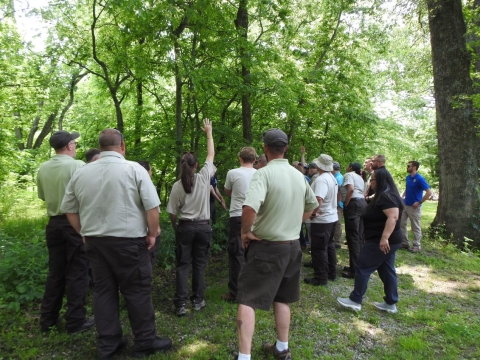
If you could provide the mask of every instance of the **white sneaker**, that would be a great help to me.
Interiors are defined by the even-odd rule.
[[[377,302],[374,302],[374,306],[380,310],[385,311],[392,314],[397,313],[397,309],[395,304],[390,305],[385,302],[381,303]]]
[[[360,311],[361,309],[361,304],[357,303],[353,301],[348,298],[339,298],[341,297],[337,298],[337,302],[341,305],[345,307],[350,308],[356,311]]]

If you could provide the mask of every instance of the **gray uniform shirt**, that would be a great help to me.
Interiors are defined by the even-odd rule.
[[[79,213],[81,225],[81,232],[83,236],[100,237],[106,236],[133,238],[147,236],[147,224],[145,211],[159,207],[160,201],[155,188],[147,172],[142,166],[135,162],[125,160],[122,155],[114,151],[103,151],[100,159],[81,168],[75,173],[67,187],[61,208],[64,213]]]
[[[167,207],[167,212],[174,215],[178,216],[180,220],[210,220],[210,179],[216,173],[216,168],[213,164],[213,162],[206,161],[204,165],[199,172],[195,174],[195,178],[191,193],[189,194],[186,193],[180,180],[173,185],[169,200]]]

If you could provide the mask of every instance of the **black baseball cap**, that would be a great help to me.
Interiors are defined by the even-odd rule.
[[[282,130],[274,128],[275,129],[270,129],[264,132],[263,135],[263,142],[267,145],[272,145],[277,143],[281,143],[285,145],[289,144],[288,143],[288,138],[287,136]]]
[[[60,131],[57,131],[50,137],[49,142],[52,147],[57,150],[61,149],[64,147],[71,141],[78,138],[81,135],[77,132],[74,132],[70,133],[66,131],[62,130],[58,130]]]

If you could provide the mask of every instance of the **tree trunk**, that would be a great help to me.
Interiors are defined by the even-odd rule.
[[[242,92],[242,112],[243,134],[243,138],[248,142],[246,143],[251,144],[253,140],[252,133],[252,124],[251,105],[249,100],[250,94],[250,87],[251,83],[250,78],[250,72],[248,67],[250,60],[246,49],[248,40],[248,28],[249,24],[248,11],[248,0],[240,0],[237,16],[235,21],[235,25],[240,34],[240,48],[239,53],[242,66],[241,67],[242,78],[244,85],[244,89]]]
[[[429,12],[429,24],[431,36],[432,58],[436,107],[436,122],[438,137],[438,149],[440,174],[439,202],[436,216],[432,225],[443,226],[447,236],[451,235],[458,245],[464,246],[464,237],[474,238],[479,246],[479,232],[475,228],[478,223],[478,181],[476,123],[474,117],[471,98],[472,92],[472,81],[470,77],[470,58],[465,41],[466,27],[462,11],[462,0],[428,0],[427,4]]]

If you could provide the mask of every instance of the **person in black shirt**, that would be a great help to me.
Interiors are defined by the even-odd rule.
[[[359,311],[361,307],[362,300],[367,288],[370,275],[376,270],[384,284],[385,295],[383,303],[373,303],[378,309],[392,313],[397,313],[396,304],[398,300],[398,286],[396,272],[394,265],[396,251],[401,247],[402,239],[402,233],[400,225],[400,221],[403,208],[402,200],[391,175],[383,166],[373,172],[370,183],[375,191],[375,195],[373,199],[365,209],[363,216],[365,243],[357,261],[354,289],[348,298],[336,298],[340,305]]]

